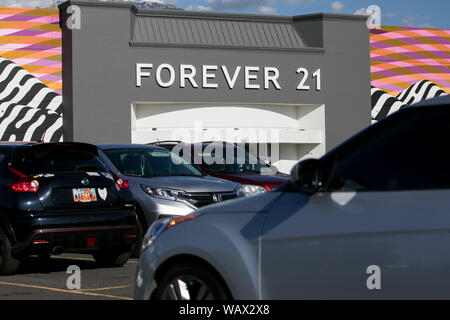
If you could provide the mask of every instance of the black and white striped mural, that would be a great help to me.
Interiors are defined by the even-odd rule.
[[[62,105],[62,96],[50,89],[34,76],[24,69],[10,60],[0,57],[0,141],[40,141],[51,142],[62,141],[63,130]]]
[[[372,110],[371,113],[373,123],[378,121],[393,113],[403,107],[409,105],[446,94],[446,92],[434,83],[427,80],[422,80],[409,87],[395,97],[378,88],[372,86],[371,91]]]

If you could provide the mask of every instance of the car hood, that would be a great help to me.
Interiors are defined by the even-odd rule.
[[[228,173],[226,174],[217,173],[213,174],[218,177],[236,182],[242,184],[251,184],[271,187],[271,188],[280,186],[285,183],[289,181],[290,176],[285,174],[279,173],[276,175],[264,175],[256,173]]]
[[[235,183],[215,177],[205,176],[201,177],[189,176],[175,176],[165,177],[143,178],[132,177],[124,176],[123,179],[127,179],[129,183],[144,184],[158,188],[167,188],[181,190],[188,192],[230,192],[236,189],[240,185]]]
[[[277,201],[283,194],[282,192],[268,192],[253,196],[241,198],[207,206],[197,211],[196,210],[196,214],[203,214],[244,213],[259,213],[268,212]]]

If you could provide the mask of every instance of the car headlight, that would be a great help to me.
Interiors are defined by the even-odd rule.
[[[201,215],[193,212],[192,214],[185,216],[171,218],[167,218],[155,221],[150,227],[143,239],[142,244],[141,251],[144,251],[149,248],[160,235],[165,231],[176,225],[186,221],[193,220]]]
[[[179,190],[164,188],[153,187],[146,185],[142,184],[141,186],[142,190],[148,194],[149,195],[154,197],[166,199],[175,201],[179,199],[179,196],[185,192],[181,190]]]
[[[265,187],[254,185],[242,185],[243,189],[246,195],[249,196],[258,194],[262,193],[267,192],[267,189],[263,188]]]
[[[242,186],[240,186],[236,189],[235,190],[235,191],[237,195],[237,197],[245,197],[246,195],[246,194]]]
[[[171,220],[170,218],[166,218],[164,219],[158,220],[153,223],[148,230],[143,238],[141,250],[142,251],[146,250],[154,241],[167,227]]]

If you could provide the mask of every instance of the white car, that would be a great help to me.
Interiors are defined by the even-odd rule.
[[[158,221],[151,228],[145,237],[137,274],[135,297],[139,299],[341,299],[387,299],[450,298],[450,122],[450,96],[419,105],[404,108],[358,134],[319,159],[304,160],[292,170],[292,183],[279,190],[202,209],[189,216]]]

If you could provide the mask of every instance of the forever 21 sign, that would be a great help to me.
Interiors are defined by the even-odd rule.
[[[141,87],[145,78],[153,78],[158,86],[166,89],[178,84],[181,89],[187,86],[194,88],[209,88],[216,89],[220,87],[217,81],[218,72],[222,74],[228,87],[232,90],[239,81],[243,82],[245,89],[252,89],[256,90],[263,89],[267,90],[271,89],[280,90],[282,89],[279,82],[281,75],[279,69],[275,67],[241,66],[230,68],[226,66],[210,65],[202,65],[199,69],[193,65],[185,64],[181,64],[176,68],[170,64],[165,63],[157,66],[146,63],[136,63],[136,87]],[[308,91],[312,89],[319,91],[321,90],[321,70],[318,69],[312,72],[305,67],[299,67],[296,71],[299,77],[298,84],[295,90],[304,91]],[[263,84],[260,83],[263,78]]]

